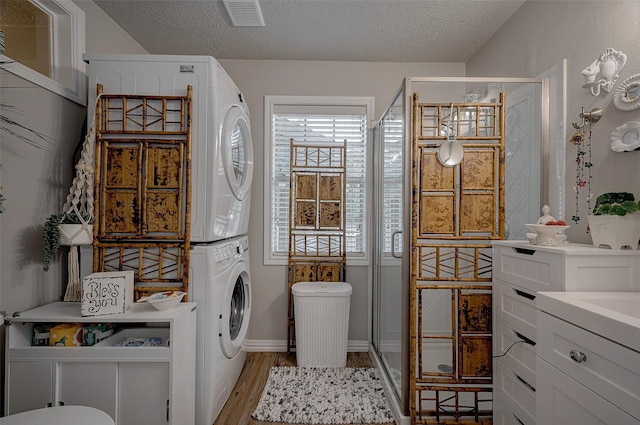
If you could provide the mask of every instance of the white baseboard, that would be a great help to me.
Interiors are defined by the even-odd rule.
[[[243,349],[248,352],[287,352],[287,344],[286,340],[244,340]],[[349,340],[347,344],[347,352],[369,352],[369,341],[363,340]]]

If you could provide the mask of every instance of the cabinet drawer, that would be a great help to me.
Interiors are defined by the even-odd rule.
[[[640,353],[580,328],[543,312],[538,313],[538,343],[537,350],[538,356],[611,402],[634,417],[640,420]],[[572,353],[578,359],[572,360]]]
[[[565,425],[569,424],[590,425],[640,425],[639,421],[586,387],[572,379],[545,361],[538,357],[537,362],[538,379],[539,385],[537,393],[537,408],[536,412],[538,423],[548,425]]]
[[[510,327],[499,320],[494,322],[493,353],[494,356],[502,356],[495,359],[496,364],[505,363],[532,385],[535,386],[535,368],[536,360],[535,339],[521,332]]]
[[[494,394],[493,405],[493,425],[535,425],[535,420],[529,417],[529,415],[519,415],[503,400],[501,396]]]
[[[519,374],[514,371],[503,363],[502,363],[495,372],[494,377],[494,389],[512,408],[525,423],[535,423],[536,399],[536,391],[535,387]]]
[[[521,330],[530,335],[536,335],[537,309],[535,305],[536,293],[499,282],[494,282],[493,293],[493,308],[496,318],[513,327]]]
[[[522,287],[534,292],[541,291],[556,291],[562,289],[563,271],[562,256],[554,253],[537,250],[535,246],[523,244],[519,246],[509,246],[493,245],[493,278]]]
[[[493,245],[493,278],[522,287],[532,291],[640,291],[640,250],[612,250],[602,249],[587,245],[573,244],[558,247],[536,246],[520,241],[496,241]]]

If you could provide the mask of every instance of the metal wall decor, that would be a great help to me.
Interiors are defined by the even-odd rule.
[[[591,192],[591,182],[592,178],[591,169],[593,165],[592,160],[591,138],[592,136],[592,124],[598,122],[604,114],[602,108],[594,108],[586,113],[583,106],[580,116],[582,120],[580,124],[575,122],[571,124],[576,130],[568,142],[576,146],[576,184],[573,188],[575,194],[576,204],[576,213],[572,216],[572,220],[577,224],[581,219],[579,212],[579,205],[580,193],[582,189],[587,190],[587,210],[590,211],[591,200],[593,196]]]
[[[612,48],[608,48],[588,67],[580,72],[585,78],[586,82],[582,88],[590,88],[592,95],[597,97],[600,93],[600,88],[607,92],[611,91],[627,61],[627,55],[621,51],[618,51]]]

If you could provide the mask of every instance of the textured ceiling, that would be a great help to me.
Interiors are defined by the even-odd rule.
[[[466,62],[505,23],[526,0],[259,0],[265,22],[265,27],[232,27],[221,0],[94,0],[98,5],[144,48],[151,54],[180,54],[209,55],[221,59],[313,60],[334,61],[439,62]]]

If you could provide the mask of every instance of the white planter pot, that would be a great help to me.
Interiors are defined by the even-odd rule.
[[[60,236],[60,244],[65,246],[74,245],[91,245],[93,241],[93,224],[59,224]]]
[[[593,243],[595,247],[603,247],[613,249],[630,249],[634,250],[638,249],[638,243],[640,239],[640,213],[635,213],[624,216],[606,215],[588,215],[588,221]]]

